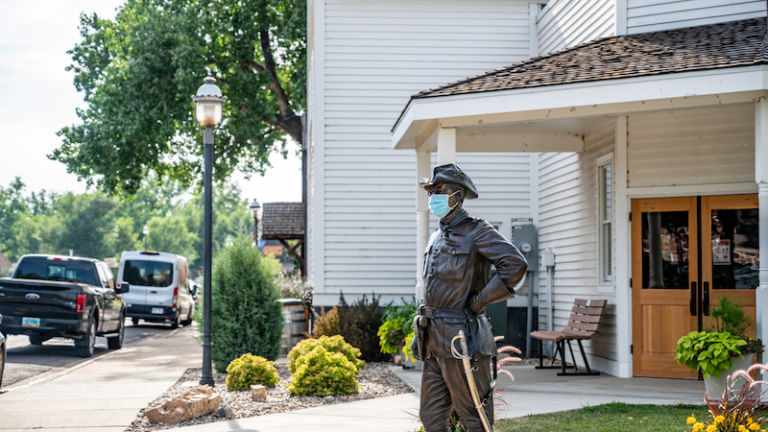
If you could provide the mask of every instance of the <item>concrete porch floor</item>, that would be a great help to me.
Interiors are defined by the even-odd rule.
[[[639,378],[619,378],[607,375],[591,376],[556,376],[559,370],[549,369],[538,370],[531,366],[504,367],[515,376],[515,383],[503,375],[499,377],[496,388],[502,390],[496,397],[496,419],[523,416],[568,410],[614,402],[621,402],[633,404],[658,404],[662,405],[681,403],[703,405],[704,381],[673,379]],[[392,366],[393,372],[419,392],[421,370],[404,370],[400,367]]]

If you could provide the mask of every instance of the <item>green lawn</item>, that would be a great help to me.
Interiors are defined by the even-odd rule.
[[[699,421],[709,419],[705,406],[682,405],[668,406],[644,405],[631,405],[619,403],[612,403],[577,410],[531,416],[520,418],[500,420],[495,423],[494,431],[501,432],[627,432],[681,432],[690,431],[690,427],[686,425],[686,418],[693,413]]]

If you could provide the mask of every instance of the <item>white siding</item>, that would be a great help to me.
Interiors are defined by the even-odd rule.
[[[754,104],[744,104],[698,109],[681,110],[634,115],[629,117],[628,130],[628,169],[629,187],[740,183],[754,181]]]
[[[766,16],[766,0],[732,0],[728,1],[716,0],[626,0],[627,10],[627,34],[674,29],[759,17]]]
[[[396,151],[391,148],[390,129],[411,95],[425,89],[526,59],[529,51],[529,9],[527,0],[449,0],[436,3],[430,0],[398,0],[382,2],[370,0],[326,0],[317,4],[322,10],[323,26],[315,26],[314,38],[323,41],[323,57],[314,73],[318,74],[309,91],[322,94],[314,112],[310,111],[310,126],[323,131],[312,138],[313,153],[311,209],[311,268],[317,304],[335,304],[341,290],[347,298],[374,292],[388,300],[413,295],[415,286],[416,252],[415,195],[416,163],[413,151]],[[514,217],[530,207],[530,186],[520,172],[526,172],[530,154],[460,154],[458,161],[477,182],[482,198],[469,206],[478,217],[486,210]]]
[[[608,299],[607,315],[602,323],[598,335],[585,345],[585,349],[592,359],[590,364],[615,375],[616,345],[616,299],[613,293],[598,292],[597,211],[597,184],[596,159],[613,151],[615,137],[613,120],[605,120],[591,129],[585,136],[585,150],[581,153],[541,153],[539,160],[539,246],[542,251],[548,248],[555,250],[556,258],[553,287],[554,329],[560,329],[566,325],[574,298]],[[542,294],[540,300],[539,328],[546,329],[546,297]],[[538,286],[540,294],[546,291],[546,268],[540,263]]]
[[[548,3],[539,14],[537,21],[537,29],[539,45],[539,55],[544,55],[599,38],[614,35],[615,27],[615,0],[555,0]]]

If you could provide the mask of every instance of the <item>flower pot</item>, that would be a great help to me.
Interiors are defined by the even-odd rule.
[[[721,372],[720,377],[716,377],[712,376],[705,379],[705,391],[708,399],[712,401],[717,401],[721,400],[726,384],[727,377],[738,370],[742,369],[745,370],[753,364],[753,355],[747,355],[742,358],[734,357],[733,359],[731,368],[725,371]],[[744,386],[746,382],[745,378],[739,377],[731,385],[732,390],[738,393]]]

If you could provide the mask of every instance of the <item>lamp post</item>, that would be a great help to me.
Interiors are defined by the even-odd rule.
[[[254,243],[258,248],[258,228],[261,206],[257,199],[255,199],[248,207],[254,220],[254,229],[253,231]]]
[[[212,230],[212,168],[214,129],[221,121],[224,98],[213,77],[208,76],[193,98],[195,105],[195,116],[196,120],[204,130],[203,142],[204,146],[204,207],[203,230],[204,301],[203,322],[203,360],[200,384],[214,386],[211,364],[211,349],[212,345],[211,324],[211,305],[212,291],[211,282]]]
[[[148,250],[148,239],[149,229],[148,225],[144,225],[143,228],[142,232],[144,237],[144,250]]]

